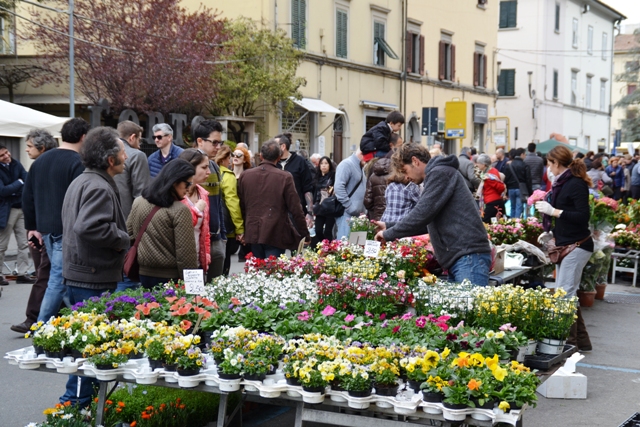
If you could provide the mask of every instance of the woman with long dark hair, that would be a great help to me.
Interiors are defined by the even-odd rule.
[[[581,159],[574,159],[570,150],[562,146],[556,146],[547,155],[548,167],[555,177],[551,190],[547,195],[547,201],[536,202],[535,208],[543,214],[543,225],[545,232],[553,231],[556,246],[578,244],[578,246],[556,265],[556,286],[563,288],[569,297],[575,296],[579,286],[583,270],[594,250],[594,245],[589,227],[590,214],[589,199],[589,189],[592,185],[591,180],[587,174],[586,167]],[[592,347],[579,305],[577,311],[578,318],[572,327],[568,343],[575,345],[582,351],[590,351]]]
[[[320,159],[316,172],[314,194],[314,206],[319,206],[323,198],[333,194],[333,188],[335,181],[335,169],[330,158],[325,156]],[[329,240],[333,240],[333,230],[335,223],[335,218],[321,215],[315,215],[315,235],[311,242],[311,247],[314,248],[320,242],[325,239]]]
[[[186,196],[188,188],[192,186],[195,173],[195,167],[184,159],[175,159],[166,164],[152,181],[150,185],[144,189],[141,196],[135,199],[126,225],[132,244],[145,220],[156,206],[160,208],[153,216],[139,243],[137,255],[142,287],[151,288],[162,283],[183,278],[183,269],[198,269],[198,259],[191,210],[180,201]]]

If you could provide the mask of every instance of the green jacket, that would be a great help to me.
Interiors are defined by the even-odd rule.
[[[237,235],[244,234],[244,224],[241,210],[239,197],[237,191],[237,180],[233,171],[224,166],[220,166],[220,170],[222,177],[222,181],[221,185],[224,203],[223,208],[225,224],[225,228],[227,232],[227,237],[232,238]]]

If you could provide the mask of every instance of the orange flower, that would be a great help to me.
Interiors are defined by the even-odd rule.
[[[152,416],[146,413],[147,412],[142,412],[141,418],[142,417],[144,419],[150,419],[151,417]]]
[[[154,409],[154,407],[150,405],[151,406],[147,406],[146,409],[146,411],[153,411]]]
[[[474,379],[471,379],[468,383],[468,387],[470,391],[478,390],[480,387],[482,383],[481,381],[478,381]]]
[[[118,407],[118,408],[115,409],[116,412],[119,413],[123,410],[122,409]]]
[[[240,300],[235,297],[232,297],[231,299],[231,303],[233,303],[235,305],[241,305],[241,304]]]
[[[180,404],[179,407],[179,409],[185,409],[186,405],[184,404]]]
[[[111,405],[114,403],[112,402],[114,401],[108,400],[107,399],[106,404]]]
[[[118,402],[118,406],[122,408],[126,406],[124,402],[120,401]]]
[[[67,407],[71,406],[71,401],[66,401],[65,403],[64,401],[64,406]]]
[[[168,297],[164,298],[169,302],[171,303],[173,302],[178,298],[174,296],[172,297]]]
[[[130,423],[130,427],[136,427],[137,423],[135,420]]]
[[[187,330],[192,326],[192,322],[186,319],[185,319],[180,322],[180,327],[184,330],[186,331]]]

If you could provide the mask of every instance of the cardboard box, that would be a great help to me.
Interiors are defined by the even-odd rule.
[[[587,399],[587,377],[582,374],[575,372],[575,364],[585,356],[575,352],[566,362],[564,366],[560,368],[537,388],[537,392],[546,398],[567,399]]]
[[[493,274],[499,274],[503,272],[504,270],[504,263],[506,250],[503,248],[497,248],[496,257],[493,270]]]

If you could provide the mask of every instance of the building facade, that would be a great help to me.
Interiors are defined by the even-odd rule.
[[[610,140],[611,96],[614,28],[625,17],[598,0],[502,0],[500,4],[500,14],[497,58],[500,70],[499,93],[496,115],[509,117],[508,141],[511,147],[524,147],[530,142],[546,141],[552,133],[564,135],[570,143],[582,148],[595,151],[606,149]]]
[[[616,146],[621,147],[628,148],[628,142],[624,140],[623,132],[623,120],[638,115],[637,107],[614,107],[622,98],[635,92],[638,88],[640,84],[640,59],[638,52],[640,49],[640,34],[634,34],[634,28],[629,28],[627,33],[620,34],[615,37],[614,50],[614,75],[612,87],[612,114],[610,134]],[[616,131],[621,131],[619,142],[616,138]],[[632,145],[636,149],[637,143]]]

